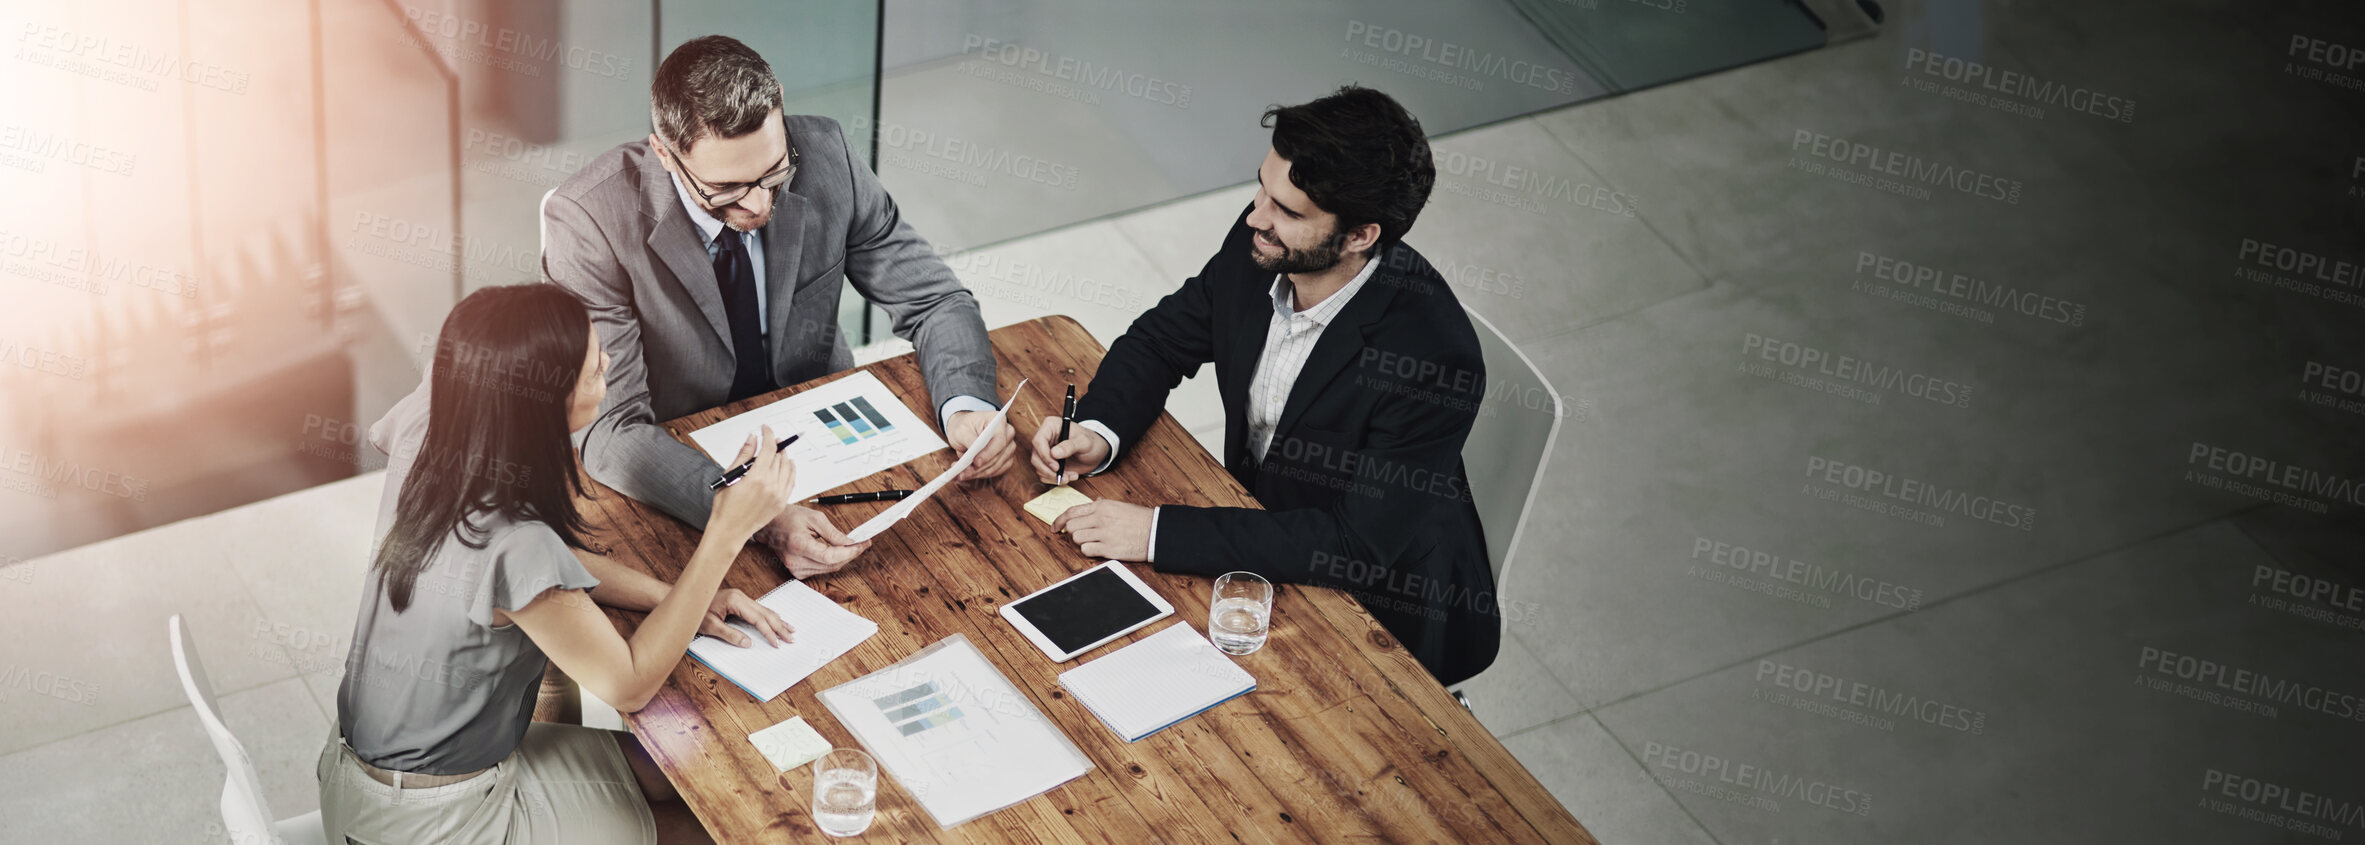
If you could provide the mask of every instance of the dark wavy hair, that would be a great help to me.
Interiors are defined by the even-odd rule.
[[[1272,129],[1273,151],[1291,164],[1288,178],[1318,206],[1336,216],[1340,236],[1376,222],[1381,232],[1374,251],[1399,241],[1416,221],[1434,186],[1435,170],[1430,149],[1419,122],[1394,99],[1380,91],[1350,84],[1327,96],[1297,106],[1273,106],[1264,113],[1259,125]]]
[[[588,550],[592,526],[575,507],[575,496],[587,495],[567,424],[572,394],[589,351],[590,321],[583,304],[553,284],[484,287],[460,301],[443,322],[432,365],[427,433],[400,488],[394,524],[375,555],[373,569],[398,613],[408,608],[418,576],[430,566],[446,538],[456,534],[468,548],[483,549],[491,539],[480,518],[497,513],[515,521],[542,521],[570,547]]]

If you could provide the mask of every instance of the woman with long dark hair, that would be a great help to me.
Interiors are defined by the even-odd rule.
[[[572,434],[594,422],[605,395],[607,360],[581,303],[555,286],[485,288],[463,299],[445,319],[426,382],[371,429],[371,441],[390,454],[377,546],[338,696],[338,730],[318,760],[323,820],[333,841],[361,843],[630,843],[703,841],[706,837],[634,737],[620,732],[530,722],[539,682],[551,662],[622,712],[636,711],[653,697],[701,628],[739,644],[747,640],[723,620],[738,615],[773,642],[790,636],[786,623],[736,590],[719,590],[722,577],[749,537],[787,504],[795,467],[771,448],[768,428],[744,445],[738,460],[756,459],[753,471],[718,494],[702,538],[673,586],[605,559],[576,500],[587,495]],[[649,612],[629,640],[619,634],[596,603]]]

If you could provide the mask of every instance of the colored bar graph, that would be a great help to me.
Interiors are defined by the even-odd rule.
[[[867,439],[876,435],[878,431],[871,423],[858,415],[848,403],[840,403],[832,407],[837,414],[863,438]]]
[[[884,712],[891,709],[935,694],[939,688],[934,681],[927,681],[918,685],[874,699],[874,706]]]
[[[950,702],[942,695],[935,695],[909,705],[885,711],[885,717],[891,721],[901,722],[944,707]]]
[[[879,431],[886,431],[892,429],[893,424],[870,403],[866,397],[858,396],[850,401]]]
[[[858,439],[854,431],[841,422],[826,409],[815,411],[815,415],[825,427],[847,445],[857,444]]]
[[[900,734],[907,736],[959,720],[963,714],[959,708],[953,707],[922,718],[899,724],[898,729]]]

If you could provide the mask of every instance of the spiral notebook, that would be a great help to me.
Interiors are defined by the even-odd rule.
[[[1129,744],[1255,689],[1255,679],[1186,623],[1177,623],[1094,661],[1060,674],[1060,684]]]

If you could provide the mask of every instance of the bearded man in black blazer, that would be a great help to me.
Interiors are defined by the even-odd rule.
[[[1105,499],[1070,509],[1055,522],[1089,556],[1151,563],[1158,571],[1216,575],[1235,570],[1349,591],[1443,684],[1456,684],[1491,665],[1499,647],[1498,603],[1481,527],[1460,457],[1484,393],[1484,367],[1475,332],[1445,280],[1403,238],[1428,198],[1436,173],[1418,121],[1384,93],[1350,85],[1316,101],[1266,111],[1273,144],[1258,172],[1260,191],[1200,273],[1139,318],[1110,347],[1063,441],[1058,417],[1044,418],[1032,441],[1032,462],[1044,483],[1106,471],[1147,430],[1180,380],[1212,362],[1226,413],[1224,464],[1266,509],[1156,506]]]

